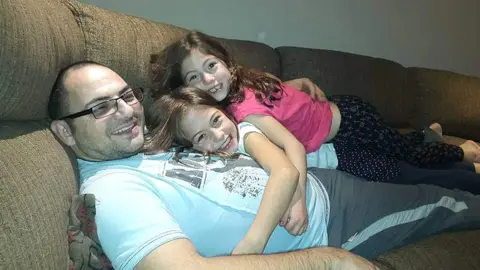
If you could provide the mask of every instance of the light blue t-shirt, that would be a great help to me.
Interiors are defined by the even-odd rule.
[[[89,162],[78,159],[81,182],[80,194],[91,193],[96,196],[96,220],[98,236],[104,250],[112,262],[115,269],[133,269],[140,260],[156,248],[175,239],[188,238],[203,256],[229,255],[246,233],[256,214],[269,176],[250,157],[242,156],[235,160],[209,159],[197,153],[182,153],[179,162],[175,161],[171,152],[166,154],[150,155],[139,154],[122,160],[98,162]],[[278,226],[274,231],[265,248],[265,254],[327,245],[327,228],[330,210],[328,195],[321,184],[309,174],[306,196],[309,219],[309,227],[306,233],[297,237],[292,236],[283,228]]]
[[[312,167],[330,169],[336,169],[338,166],[338,160],[334,146],[330,142],[322,145],[317,151],[309,153],[306,156],[307,167]],[[239,139],[238,140],[238,150],[239,152],[247,155],[244,144],[246,135],[251,132],[263,134],[257,127],[252,124],[248,122],[242,122],[238,124]]]

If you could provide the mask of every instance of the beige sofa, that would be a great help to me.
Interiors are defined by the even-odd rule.
[[[68,247],[66,231],[70,198],[77,192],[76,163],[71,154],[59,144],[49,130],[46,110],[49,94],[57,73],[61,68],[76,61],[86,59],[98,61],[111,67],[133,85],[144,85],[148,83],[149,54],[159,51],[168,43],[182,35],[185,30],[174,26],[149,21],[104,10],[72,0],[0,0],[0,269],[66,269],[68,264]],[[390,123],[399,128],[419,127],[433,120],[440,121],[448,134],[480,140],[480,79],[442,71],[419,68],[406,68],[392,61],[332,51],[284,47],[274,49],[266,45],[247,41],[224,40],[241,63],[270,72],[283,79],[308,76],[328,93],[355,93],[375,104]],[[381,256],[375,262],[383,269],[480,269],[480,231],[446,234]]]

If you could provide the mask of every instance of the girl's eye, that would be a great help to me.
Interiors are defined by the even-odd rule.
[[[210,63],[209,63],[208,67],[209,69],[213,69],[216,65],[216,62],[212,62]]]
[[[189,77],[188,81],[190,82],[197,79],[199,77],[197,75],[193,75]]]
[[[205,135],[203,134],[199,136],[197,140],[198,144],[199,143],[205,138]]]
[[[215,124],[219,123],[220,119],[220,116],[216,116],[213,120],[213,124]]]

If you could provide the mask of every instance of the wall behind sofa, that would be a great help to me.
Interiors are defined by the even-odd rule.
[[[162,21],[186,28],[195,28],[211,34],[229,38],[244,39],[264,42],[274,47],[284,45],[330,49],[361,54],[394,60],[406,66],[419,66],[450,70],[480,77],[480,36],[478,28],[480,24],[480,0],[402,0],[279,0],[129,0],[81,0],[82,2],[117,11],[158,21]]]

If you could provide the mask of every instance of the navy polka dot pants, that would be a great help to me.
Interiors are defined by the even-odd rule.
[[[392,157],[378,153],[372,149],[360,145],[356,146],[352,145],[340,145],[334,144],[338,162],[337,170],[343,171],[370,181],[389,182],[397,178],[401,175],[401,171],[398,160]]]
[[[427,167],[437,164],[463,161],[463,151],[460,147],[440,142],[423,143],[423,133],[415,132],[408,134],[401,134],[397,130],[386,125],[374,107],[356,96],[342,95],[329,97],[329,100],[337,104],[342,118],[339,130],[332,142],[336,148],[339,162],[339,171],[344,167],[346,171],[358,176],[363,173],[371,176],[366,179],[375,180],[379,177],[373,176],[384,174],[388,176],[398,175],[399,171],[396,160],[404,161],[418,167]]]

